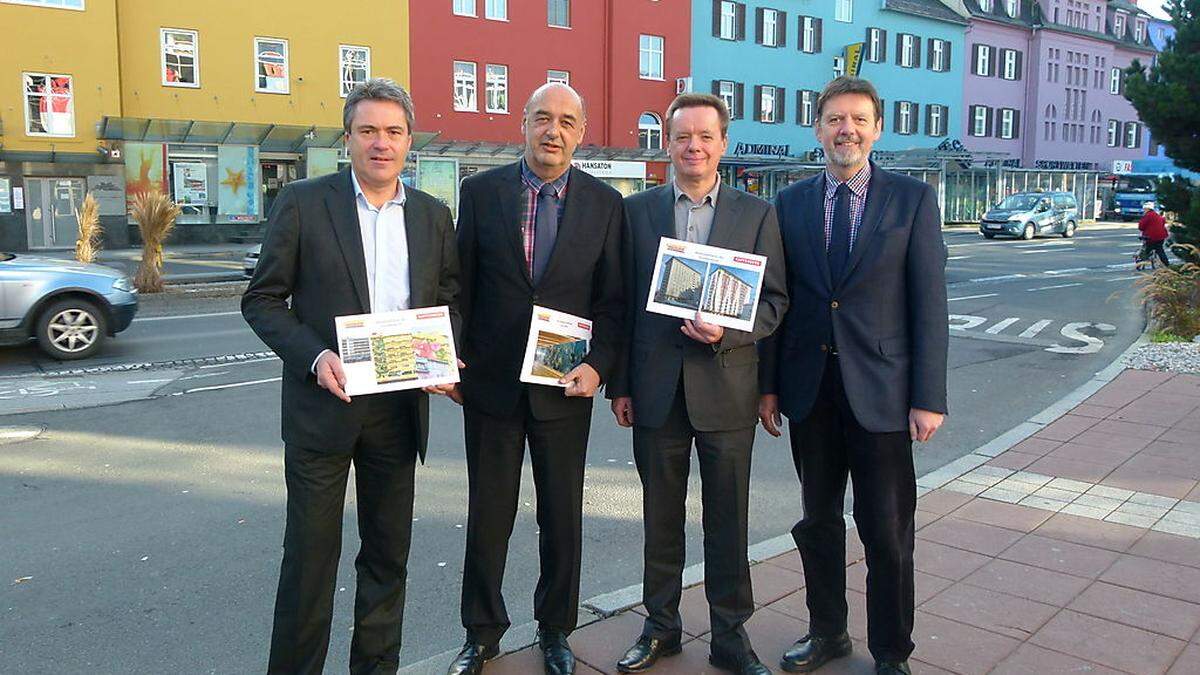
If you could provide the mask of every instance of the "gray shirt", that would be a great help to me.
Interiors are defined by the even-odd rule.
[[[716,204],[721,184],[719,178],[712,190],[703,197],[699,203],[693,201],[674,182],[672,187],[675,195],[674,209],[675,227],[676,238],[682,240],[694,243],[706,244],[710,235]]]

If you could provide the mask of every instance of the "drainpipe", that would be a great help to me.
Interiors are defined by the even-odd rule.
[[[612,79],[612,61],[616,46],[613,44],[614,4],[613,0],[604,0],[603,46],[602,71],[602,94],[604,102],[605,120],[602,130],[600,146],[611,147],[611,139],[613,135],[614,116],[613,111],[613,98],[611,94],[613,88]]]

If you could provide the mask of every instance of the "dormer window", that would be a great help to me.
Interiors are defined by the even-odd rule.
[[[1146,22],[1142,20],[1138,20],[1135,24],[1135,28],[1134,37],[1136,42],[1140,43],[1144,42],[1146,31]]]
[[[1005,0],[1005,10],[1009,17],[1014,18],[1018,17],[1020,0]]]
[[[980,9],[984,12],[991,12],[993,7],[993,0],[979,0]]]
[[[1125,34],[1126,24],[1126,16],[1124,12],[1116,12],[1114,19],[1113,31],[1115,36],[1119,38],[1123,38]]]

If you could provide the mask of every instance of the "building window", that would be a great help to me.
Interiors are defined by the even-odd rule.
[[[1125,126],[1125,148],[1135,148],[1140,147],[1140,125],[1136,122],[1127,122]]]
[[[743,9],[739,3],[726,0],[719,1],[719,14],[716,19],[717,27],[717,35],[720,39],[729,40],[735,40],[739,39],[741,31],[739,31],[739,15]]]
[[[508,100],[508,69],[506,65],[487,64],[485,72],[485,92],[486,96],[485,105],[486,112],[499,113],[509,113]]]
[[[800,16],[801,41],[799,46],[802,52],[807,53],[817,53],[821,51],[822,34],[822,23],[821,19],[809,16]]]
[[[815,117],[815,106],[818,93],[810,90],[800,90],[798,93],[797,118],[798,125],[810,127],[813,126]]]
[[[84,0],[0,0],[2,3],[38,6],[52,8],[79,10],[85,10]]]
[[[639,78],[646,79],[663,80],[663,66],[664,38],[660,36],[646,35],[641,35],[639,42]]]
[[[1113,67],[1110,72],[1110,78],[1109,89],[1111,94],[1121,94],[1121,84],[1122,74],[1119,68]]]
[[[485,0],[485,18],[492,20],[507,20],[507,0]]]
[[[948,70],[948,60],[946,55],[949,45],[945,40],[937,39],[930,39],[930,59],[929,68],[936,72],[944,72]]]
[[[37,136],[71,137],[75,135],[73,95],[73,79],[71,75],[40,73],[23,73],[23,84],[25,104],[26,135]]]
[[[1123,38],[1125,33],[1126,19],[1124,12],[1116,12],[1114,19],[1114,27],[1113,31],[1117,38]]]
[[[563,70],[547,70],[547,83],[557,83],[570,86],[570,75],[569,71]]]
[[[765,123],[776,123],[776,118],[777,96],[778,92],[776,87],[772,86],[761,86],[760,91],[759,121]]]
[[[916,121],[914,112],[915,103],[907,101],[897,101],[897,108],[896,131],[903,135],[910,135],[914,133],[916,129]]]
[[[454,61],[454,73],[453,87],[454,95],[454,110],[459,111],[477,111],[476,94],[477,90],[476,67],[475,62],[466,62]]]
[[[991,55],[992,47],[984,44],[975,44],[974,74],[983,77],[988,77],[992,75],[991,66]]]
[[[846,73],[846,65],[844,56],[835,56],[833,60],[833,77],[835,78],[844,76]]]
[[[909,34],[900,34],[900,43],[899,66],[907,68],[915,68],[916,36]]]
[[[834,17],[836,21],[851,23],[853,19],[853,0],[835,0],[835,8]]]
[[[656,114],[648,112],[643,112],[639,118],[638,125],[638,130],[639,148],[653,150],[662,148],[662,123],[660,119]]]
[[[570,19],[570,0],[547,0],[547,22],[549,26],[568,28],[571,26]]]
[[[1141,43],[1144,41],[1146,25],[1145,22],[1139,20],[1135,24],[1135,29],[1134,36],[1136,42]]]
[[[929,104],[927,107],[927,135],[933,137],[940,137],[946,135],[946,126],[947,110],[946,106],[935,104]]]
[[[371,64],[371,51],[369,47],[341,45],[339,49],[340,95],[345,98],[355,86],[364,82],[370,78]]]
[[[993,8],[993,0],[979,0],[979,4],[982,11],[987,12],[991,12]]]
[[[772,47],[779,47],[779,33],[778,29],[779,13],[773,9],[762,8],[761,11],[760,43],[765,46]]]
[[[453,13],[457,15],[473,17],[477,16],[476,9],[476,0],[453,0]]]
[[[1000,137],[1004,139],[1011,139],[1015,138],[1015,118],[1016,110],[1004,108],[1000,110],[1001,116],[1000,133]]]
[[[734,116],[736,108],[735,106],[736,98],[736,82],[722,80],[717,82],[716,93],[725,103],[729,111],[731,118]]]
[[[172,29],[160,29],[162,84],[166,86],[199,88],[198,46],[198,34],[195,30]]]
[[[1002,77],[1006,80],[1015,80],[1019,79],[1018,64],[1018,60],[1019,52],[1011,49],[1005,49],[1003,52],[1003,72]]]
[[[1118,145],[1119,137],[1119,131],[1120,123],[1116,120],[1109,119],[1107,129],[1107,143],[1108,147],[1115,147]]]
[[[1019,12],[1019,0],[1005,0],[1005,10],[1009,17],[1016,18]]]
[[[867,41],[867,60],[873,63],[879,63],[886,60],[886,30],[878,28],[868,28]]]
[[[290,90],[288,56],[288,41],[283,39],[265,38],[255,37],[254,42],[256,79],[255,84],[255,91],[263,93],[288,94]]]
[[[973,106],[971,135],[977,137],[984,137],[988,135],[988,125],[989,109],[984,106]]]

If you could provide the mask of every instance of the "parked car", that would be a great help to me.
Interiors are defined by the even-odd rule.
[[[253,274],[256,268],[261,252],[261,244],[257,244],[246,251],[243,263],[243,270],[245,278],[250,278]]]
[[[23,344],[34,338],[45,353],[57,359],[70,360],[86,358],[96,353],[106,339],[127,328],[133,319],[138,307],[138,295],[130,279],[118,271],[98,265],[20,254],[0,253],[0,344]]]
[[[1042,234],[1056,234],[1068,238],[1073,237],[1077,229],[1079,214],[1078,202],[1072,192],[1024,192],[1010,195],[986,213],[980,224],[980,232],[987,240],[999,235],[1013,236],[1028,240]]]

